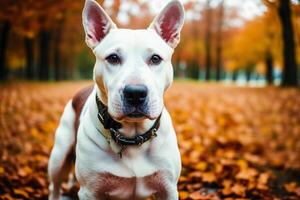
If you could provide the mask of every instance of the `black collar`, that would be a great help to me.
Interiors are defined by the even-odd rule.
[[[126,137],[119,131],[117,130],[122,127],[121,123],[118,122],[113,119],[109,114],[107,108],[96,95],[96,101],[98,109],[98,118],[104,127],[104,128],[109,130],[112,138],[116,143],[120,145],[122,149],[126,147],[127,146],[132,146],[134,145],[139,146],[151,139],[157,136],[156,133],[159,128],[160,124],[160,119],[161,115],[158,117],[153,125],[149,130],[144,133],[140,135],[136,135],[135,137],[131,138]]]

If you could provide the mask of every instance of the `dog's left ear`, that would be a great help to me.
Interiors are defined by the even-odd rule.
[[[179,42],[180,40],[180,32],[183,26],[184,20],[184,8],[182,4],[177,0],[173,0],[165,6],[165,7],[152,22],[149,27],[149,29],[154,29],[167,44],[173,48],[175,48]]]

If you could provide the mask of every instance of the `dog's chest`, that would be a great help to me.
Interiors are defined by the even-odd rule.
[[[142,177],[130,177],[130,178],[113,175],[113,174],[107,172],[99,174],[99,180],[98,191],[97,191],[100,196],[105,193],[105,197],[112,200],[117,199],[117,200],[128,199],[144,199],[154,194],[163,190],[164,186],[164,178],[162,172],[155,172],[150,175]]]

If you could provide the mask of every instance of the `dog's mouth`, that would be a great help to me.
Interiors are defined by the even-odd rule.
[[[136,108],[131,110],[129,110],[131,111],[126,113],[125,111],[125,116],[126,118],[135,119],[141,119],[150,118],[150,116],[145,112],[141,109]]]
[[[147,113],[142,111],[138,109],[135,109],[130,112],[124,112],[123,115],[116,117],[114,117],[115,120],[120,121],[137,122],[139,122],[143,120],[148,119],[153,120],[157,118],[155,115],[155,117],[150,115],[151,114],[147,114]]]
[[[135,111],[129,114],[127,114],[127,117],[132,118],[140,118],[147,117],[144,113],[137,111]]]
[[[124,112],[122,116],[118,119],[120,120],[124,120],[135,121],[137,120],[138,121],[146,119],[151,119],[151,117],[147,113],[142,111],[141,109],[136,108],[134,109],[127,110],[127,112]]]

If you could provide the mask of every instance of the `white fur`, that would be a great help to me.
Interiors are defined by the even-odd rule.
[[[181,162],[175,133],[169,113],[164,107],[163,96],[166,89],[171,85],[173,78],[173,73],[171,61],[174,46],[164,41],[159,33],[151,27],[160,22],[156,18],[149,29],[135,30],[111,28],[99,41],[87,42],[92,49],[96,57],[96,61],[94,69],[94,77],[95,85],[92,94],[88,97],[80,117],[80,124],[77,137],[75,173],[80,185],[79,198],[88,200],[97,199],[143,199],[152,195],[161,200],[173,200],[178,199],[177,184],[181,168]],[[51,154],[48,168],[50,180],[50,194],[49,199],[59,199],[60,195],[59,189],[62,181],[62,175],[69,173],[69,165],[66,161],[75,143],[74,124],[75,115],[70,102],[66,106],[56,133],[55,144]],[[110,137],[110,133],[104,129],[97,117],[97,107],[95,99],[96,92],[107,106],[111,116],[122,123],[121,132],[128,137],[145,132],[150,129],[157,117],[162,113],[160,127],[155,138],[138,147],[127,147],[123,152],[123,157],[119,158],[120,147]],[[142,84],[148,87],[148,102],[149,118],[132,120],[124,115],[121,92],[127,84]],[[94,34],[87,17],[90,6],[95,6],[107,23],[104,27],[114,27],[113,23],[95,1],[87,0],[83,14],[83,23],[86,34]],[[118,53],[122,58],[122,64],[117,66],[110,65],[105,58],[112,53]],[[157,54],[164,59],[159,65],[151,66],[146,62],[152,54]],[[178,1],[172,1],[166,8],[171,5],[180,6],[181,17],[176,26],[179,32],[182,27],[183,19],[183,7]],[[165,8],[159,16],[164,16]]]

